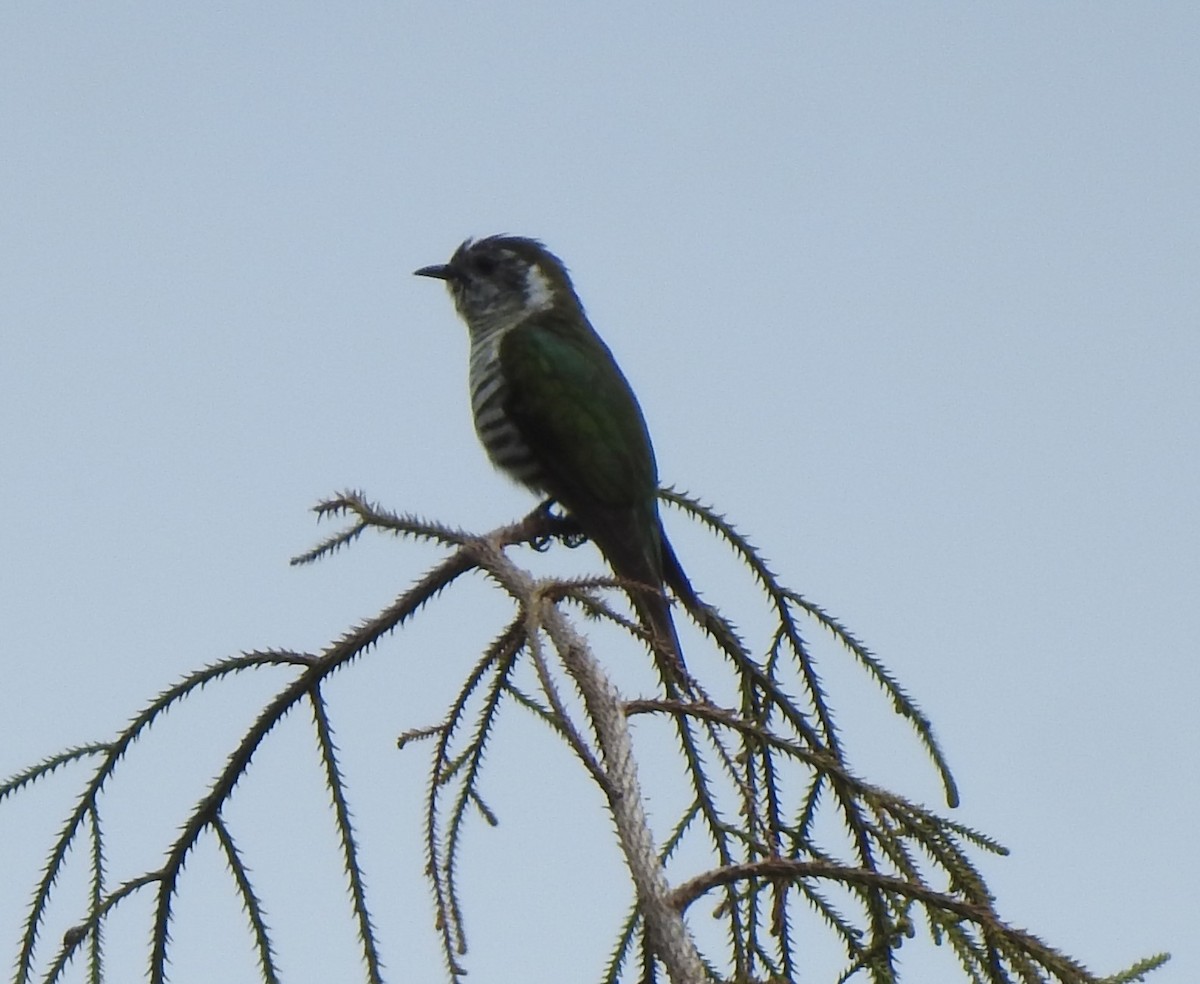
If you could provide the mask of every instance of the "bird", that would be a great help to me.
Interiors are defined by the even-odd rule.
[[[421,267],[414,275],[443,280],[470,337],[469,388],[475,431],[492,463],[516,482],[557,504],[598,548],[627,593],[664,677],[678,684],[686,679],[682,653],[664,585],[691,611],[699,611],[699,601],[665,533],[658,508],[658,472],[652,443],[638,399],[607,345],[591,325],[564,263],[536,239],[507,235],[464,240],[447,263]]]

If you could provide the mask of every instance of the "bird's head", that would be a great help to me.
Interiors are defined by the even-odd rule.
[[[489,329],[517,323],[530,315],[557,308],[574,313],[582,310],[565,267],[560,260],[535,239],[500,235],[478,240],[467,240],[456,251],[448,263],[424,267],[415,271],[416,275],[445,280],[460,315],[472,329]]]

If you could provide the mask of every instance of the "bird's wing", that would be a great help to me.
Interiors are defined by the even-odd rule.
[[[651,442],[637,399],[604,342],[587,326],[573,325],[551,315],[507,332],[500,345],[501,370],[507,383],[506,410],[539,464],[548,492],[573,516],[619,576],[657,589],[662,583],[665,565],[671,583],[686,602],[696,598],[664,535],[657,509],[657,471]],[[657,592],[633,591],[630,600],[658,646],[673,656],[666,660],[664,672],[674,678],[682,669],[682,654],[666,597]]]
[[[636,398],[608,349],[590,327],[567,323],[550,313],[507,332],[500,346],[501,369],[507,384],[507,412],[536,457],[548,481],[548,491],[569,510],[581,513],[588,507],[630,508],[653,501],[657,486],[656,468],[650,439]]]

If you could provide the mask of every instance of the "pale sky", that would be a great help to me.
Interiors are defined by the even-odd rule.
[[[309,570],[286,563],[329,531],[306,511],[320,496],[354,486],[387,506],[483,532],[524,514],[533,501],[489,467],[469,424],[465,333],[442,289],[409,273],[445,259],[463,237],[501,232],[538,236],[567,261],[589,312],[640,394],[665,480],[710,501],[758,543],[785,581],[842,618],[892,670],[932,719],[963,793],[955,818],[1008,844],[1012,857],[981,860],[1003,915],[1106,974],[1161,949],[1176,954],[1157,984],[1200,979],[1195,897],[1200,867],[1188,836],[1200,809],[1200,510],[1200,8],[1193,3],[819,4],[297,3],[250,8],[133,2],[6,5],[0,12],[0,372],[4,685],[0,690],[0,774],[6,776],[67,745],[110,739],[144,704],[191,669],[252,648],[316,649],[389,601],[440,555],[428,547],[373,539]],[[595,791],[539,727],[513,716],[488,749],[499,828],[471,825],[465,877],[471,982],[597,979],[630,893]],[[506,608],[477,578],[329,686],[389,980],[442,980],[419,821],[427,752],[393,747],[402,730],[435,722]],[[360,979],[309,722],[295,714],[265,746],[229,809],[266,900],[288,982]],[[113,883],[158,865],[165,844],[258,707],[285,676],[231,679],[194,697],[138,743],[105,799]],[[222,862],[210,843],[192,857],[180,890],[172,981],[256,981],[255,966]],[[86,772],[76,767],[0,806],[0,952],[14,960],[25,903]],[[861,773],[912,798],[937,803],[937,777],[848,660],[821,664]],[[666,520],[685,567],[708,599],[745,603],[747,588],[725,553],[675,513]],[[150,904],[133,901],[107,927],[115,979],[137,979],[146,964]],[[80,853],[59,890],[47,941],[78,919],[86,859]],[[905,958],[911,981],[958,980],[953,954],[922,949]],[[599,573],[596,553],[560,550],[545,563],[565,573]],[[635,692],[650,676],[622,665],[613,672]]]

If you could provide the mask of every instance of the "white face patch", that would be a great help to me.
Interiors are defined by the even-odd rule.
[[[527,267],[525,282],[525,310],[530,312],[547,310],[553,306],[554,300],[552,285],[538,264],[534,263]]]

